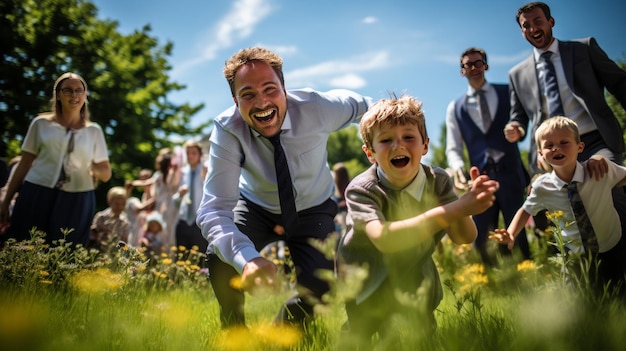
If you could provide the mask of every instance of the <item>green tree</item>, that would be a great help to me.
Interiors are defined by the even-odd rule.
[[[359,136],[358,126],[352,124],[351,126],[331,134],[327,143],[328,163],[332,166],[339,162],[344,162],[350,176],[353,177],[366,169],[371,165],[361,148],[363,143]]]
[[[101,201],[108,186],[123,184],[124,179],[134,178],[140,168],[153,168],[157,149],[171,145],[169,138],[173,135],[186,136],[199,134],[210,122],[195,128],[190,127],[190,118],[201,109],[203,105],[192,106],[188,104],[176,105],[168,100],[168,94],[186,87],[171,81],[167,72],[172,69],[167,60],[174,46],[171,42],[161,46],[157,39],[150,36],[151,29],[148,25],[126,36],[117,32],[118,22],[97,19],[97,9],[92,3],[82,0],[5,0],[0,3],[0,77],[0,124],[4,126],[0,135],[0,157],[13,156],[19,153],[20,145],[31,121],[38,113],[49,110],[54,80],[63,72],[73,71],[83,76],[89,85],[89,106],[93,122],[101,124],[106,136],[114,176],[107,186],[98,188],[98,197]]]
[[[431,165],[446,169],[448,165],[446,154],[446,137],[447,129],[445,123],[442,123],[440,132],[439,137],[438,144],[434,143],[432,139],[429,144],[429,149],[427,157]]]

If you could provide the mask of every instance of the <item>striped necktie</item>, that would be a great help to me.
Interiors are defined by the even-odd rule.
[[[577,185],[578,182],[573,182],[567,185],[568,195],[573,213],[575,217],[583,245],[587,253],[591,252],[596,255],[600,250],[599,249],[596,235],[581,198],[578,192]]]
[[[485,91],[481,90],[477,90],[476,93],[477,97],[479,101],[479,106],[485,133],[487,133],[491,124],[492,121],[490,112],[488,104],[485,93]]]
[[[562,104],[556,75],[556,71],[554,65],[550,59],[553,53],[550,51],[546,51],[541,54],[541,58],[545,61],[546,69],[543,82],[548,105],[549,117],[560,116],[564,115],[564,112]]]

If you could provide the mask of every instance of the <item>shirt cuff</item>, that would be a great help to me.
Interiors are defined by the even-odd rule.
[[[252,247],[247,247],[238,252],[234,257],[233,262],[233,266],[237,271],[240,275],[243,271],[243,269],[246,264],[253,259],[258,258],[256,257],[261,257],[260,253]]]

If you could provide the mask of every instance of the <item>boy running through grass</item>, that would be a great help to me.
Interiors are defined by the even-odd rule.
[[[422,165],[421,159],[428,152],[428,140],[422,104],[409,95],[398,98],[382,99],[367,111],[360,122],[360,131],[364,144],[363,149],[373,166],[352,181],[346,191],[348,211],[347,233],[340,241],[338,252],[339,263],[367,265],[370,272],[361,291],[354,300],[346,303],[348,335],[342,338],[343,348],[369,347],[371,336],[378,332],[382,338],[390,331],[391,321],[395,314],[401,314],[413,320],[425,321],[425,325],[415,325],[415,331],[430,331],[434,325],[434,310],[441,300],[443,292],[438,272],[432,257],[436,245],[447,232],[453,242],[460,244],[473,243],[477,230],[470,216],[482,212],[492,205],[499,184],[485,175],[480,176],[476,166],[471,169],[472,187],[462,196],[457,199],[450,176],[443,169]],[[399,293],[410,297],[420,308],[410,308],[398,299]]]
[[[577,125],[572,119],[558,116],[546,120],[536,129],[535,138],[539,155],[552,167],[553,171],[542,175],[533,182],[531,192],[507,229],[498,229],[493,237],[510,248],[514,245],[515,233],[519,233],[530,216],[544,209],[563,212],[563,223],[567,224],[562,230],[563,239],[566,243],[566,250],[583,254],[584,257],[592,257],[589,267],[589,279],[600,289],[611,280],[614,287],[624,284],[626,269],[626,247],[624,243],[622,226],[618,214],[611,200],[613,187],[626,185],[626,167],[615,164],[598,155],[594,155],[590,160],[580,163],[577,158],[584,148],[584,144],[581,140]],[[596,236],[583,243],[578,225],[568,197],[568,188],[569,184],[575,184]],[[598,266],[596,281],[596,262]]]

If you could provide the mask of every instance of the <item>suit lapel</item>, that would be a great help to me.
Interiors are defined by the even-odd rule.
[[[533,95],[532,99],[535,101],[540,101],[540,89],[538,80],[538,76],[534,59],[533,54],[523,62],[522,72],[527,72],[530,74],[525,74],[520,77],[522,81],[522,86],[531,87],[528,91],[532,91]]]
[[[562,65],[567,84],[575,95],[573,80],[574,74],[573,69],[574,71],[574,66],[573,62],[574,62],[573,46],[566,42],[559,42],[559,52]]]

